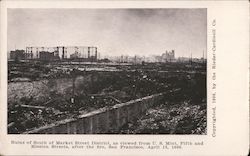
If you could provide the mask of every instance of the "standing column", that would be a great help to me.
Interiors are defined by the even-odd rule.
[[[31,55],[31,59],[33,59],[33,54],[32,47],[30,47],[31,49],[30,53]]]
[[[97,47],[95,47],[95,59],[97,62]]]
[[[36,49],[36,57],[38,60],[39,57],[38,46]]]

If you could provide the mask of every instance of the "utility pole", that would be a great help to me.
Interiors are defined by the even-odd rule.
[[[204,58],[204,49],[203,51],[203,65],[205,61]]]
[[[71,73],[72,77],[72,91],[71,104],[74,104],[75,102],[75,86],[76,72],[77,72],[75,68],[74,68]]]

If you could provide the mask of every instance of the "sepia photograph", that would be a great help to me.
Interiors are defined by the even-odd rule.
[[[207,135],[207,8],[201,8],[60,8],[7,8],[7,49],[8,59],[7,74],[8,78],[7,95],[7,129],[8,134],[141,134],[202,135]]]

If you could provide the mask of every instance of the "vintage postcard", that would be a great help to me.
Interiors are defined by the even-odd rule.
[[[0,155],[7,155],[247,155],[249,151],[249,1],[177,1],[26,1],[1,1],[1,66],[0,137]]]

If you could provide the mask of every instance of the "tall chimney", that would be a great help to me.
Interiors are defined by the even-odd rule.
[[[62,59],[64,59],[65,53],[65,47],[63,45],[62,50]]]
[[[88,58],[90,58],[90,47],[88,47]]]

